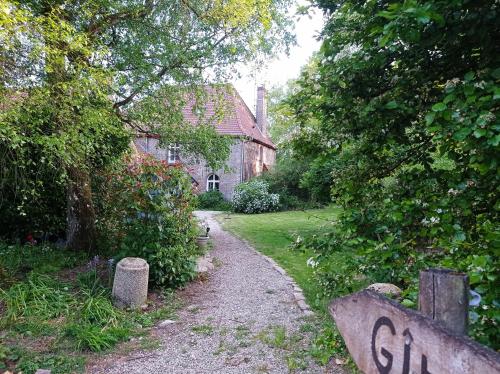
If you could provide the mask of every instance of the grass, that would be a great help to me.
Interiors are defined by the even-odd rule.
[[[203,324],[195,326],[192,327],[192,331],[203,335],[212,335],[214,331],[214,327],[212,325],[206,324]]]
[[[312,267],[307,266],[307,260],[312,256],[312,252],[291,250],[290,246],[297,236],[304,236],[318,233],[326,229],[336,218],[340,210],[336,207],[332,206],[326,208],[303,211],[294,211],[249,215],[239,214],[219,215],[218,219],[227,230],[248,241],[260,252],[274,259],[296,282],[302,289],[309,304],[318,311],[324,309],[325,300],[317,300],[318,285],[313,279]]]
[[[112,276],[105,261],[100,261],[99,265],[90,270],[84,264],[89,260],[85,256],[53,247],[41,246],[18,246],[6,245],[0,242],[0,323],[0,372],[6,370],[28,374],[33,373],[39,368],[50,369],[55,373],[83,372],[86,359],[92,356],[92,352],[100,352],[114,348],[118,343],[130,340],[124,347],[132,346],[132,340],[139,340],[142,349],[158,347],[158,343],[149,339],[144,328],[152,326],[159,320],[176,318],[176,310],[181,306],[171,293],[160,294],[150,293],[152,297],[146,310],[124,311],[115,308],[111,301],[110,280]]]

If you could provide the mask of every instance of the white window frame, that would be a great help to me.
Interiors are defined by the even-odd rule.
[[[168,152],[167,159],[169,164],[173,164],[179,162],[180,160],[180,147],[179,143],[173,143],[175,144],[171,144],[168,148]]]
[[[212,190],[220,191],[220,178],[218,175],[211,173],[207,178],[206,192],[207,191],[214,191]]]

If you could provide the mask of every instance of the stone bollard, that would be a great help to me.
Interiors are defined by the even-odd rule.
[[[130,308],[134,309],[139,308],[145,304],[147,297],[149,270],[149,266],[146,261],[140,258],[128,257],[118,262],[115,273],[112,293],[114,305],[120,308]]]

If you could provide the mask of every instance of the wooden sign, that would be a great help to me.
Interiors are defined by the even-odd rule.
[[[453,335],[440,324],[418,312],[409,309],[372,291],[365,290],[342,298],[335,299],[330,305],[329,310],[335,321],[351,355],[358,367],[366,374],[378,373],[383,374],[395,373],[410,374],[456,374],[460,373],[477,374],[493,374],[500,373],[500,355],[462,335]]]

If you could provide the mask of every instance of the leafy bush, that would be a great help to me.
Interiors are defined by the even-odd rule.
[[[500,318],[498,277],[500,240],[498,155],[500,148],[499,104],[500,72],[494,40],[498,39],[499,30],[490,14],[499,14],[491,2],[407,1],[380,1],[366,6],[358,2],[345,2],[340,8],[336,2],[322,2],[320,6],[332,15],[324,30],[325,39],[318,59],[304,72],[299,82],[300,87],[290,99],[300,129],[292,141],[297,155],[315,156],[313,167],[330,180],[332,200],[345,209],[329,234],[308,239],[305,245],[316,252],[316,274],[329,294],[350,292],[360,286],[361,275],[367,276],[366,281],[389,281],[405,289],[406,305],[415,305],[419,269],[437,266],[468,272],[472,289],[482,295],[481,305],[471,312],[471,337],[495,349],[499,348],[498,322]]]
[[[101,176],[99,188],[99,197],[95,201],[100,201],[98,215],[103,218],[98,222],[102,245],[111,249],[117,259],[129,256],[140,257],[146,260],[150,267],[150,279],[153,284],[170,287],[176,287],[184,284],[194,277],[194,257],[199,254],[195,241],[196,235],[196,226],[192,217],[195,198],[192,191],[191,180],[187,173],[178,167],[170,167],[164,162],[159,161],[149,156],[132,159],[125,170],[117,170],[113,173]]]
[[[197,196],[197,206],[199,209],[214,210],[221,210],[225,211],[231,209],[231,205],[230,202],[226,201],[224,197],[220,191],[212,190],[214,191],[209,191],[201,194]]]
[[[247,182],[242,183],[236,186],[232,201],[233,209],[237,212],[248,213],[246,214],[268,212],[277,210],[279,206],[279,194],[273,194],[268,192],[269,187],[266,182],[255,179]]]

